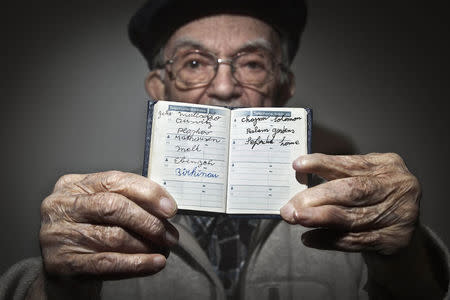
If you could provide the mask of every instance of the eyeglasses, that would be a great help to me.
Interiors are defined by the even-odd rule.
[[[284,71],[288,68],[277,62],[269,52],[260,50],[252,52],[242,52],[229,59],[222,59],[211,53],[199,50],[189,50],[176,54],[173,58],[166,61],[160,68],[167,68],[170,78],[175,80],[178,87],[183,89],[187,89],[201,87],[208,85],[216,75],[220,64],[230,64],[232,77],[239,83],[256,87],[260,87],[274,79],[276,73],[279,68]]]

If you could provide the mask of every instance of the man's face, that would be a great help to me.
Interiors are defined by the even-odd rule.
[[[166,60],[190,51],[200,51],[214,54],[217,58],[226,59],[232,58],[239,54],[244,52],[259,51],[272,54],[275,62],[281,62],[280,40],[278,34],[267,24],[257,19],[245,16],[229,15],[218,15],[203,18],[187,24],[176,31],[168,41],[164,50],[164,55]],[[159,70],[153,72],[166,72],[157,78],[153,77],[153,80],[160,80],[161,84],[149,84],[152,79],[151,74],[147,82],[147,87],[151,96],[156,98],[193,103],[212,105],[222,105],[252,107],[257,106],[271,106],[279,95],[281,87],[279,78],[281,70],[277,67],[272,80],[260,86],[242,84],[233,77],[230,65],[224,63],[219,65],[215,76],[209,84],[199,87],[181,88],[172,75],[168,76],[167,72]]]

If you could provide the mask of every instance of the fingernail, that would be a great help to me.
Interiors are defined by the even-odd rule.
[[[296,218],[296,212],[295,208],[291,202],[289,202],[283,206],[280,210],[280,213],[283,218],[287,221],[293,223],[295,222]]]
[[[166,263],[166,259],[162,256],[157,256],[153,258],[153,263],[155,267],[155,268],[160,269],[164,268]]]
[[[161,209],[166,215],[170,216],[174,215],[177,209],[177,207],[175,201],[165,197],[164,197],[160,199],[160,203],[159,204]]]
[[[165,233],[164,238],[168,246],[173,246],[177,244],[178,244],[178,240],[179,238],[178,234],[172,232],[168,230]]]

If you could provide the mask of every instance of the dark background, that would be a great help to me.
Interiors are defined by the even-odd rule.
[[[51,191],[56,180],[65,173],[90,172],[114,169],[139,172],[143,159],[145,108],[144,78],[147,72],[144,61],[128,41],[126,31],[127,20],[142,1],[90,1],[86,0],[67,2],[45,0],[37,1],[26,0],[1,4],[1,102],[0,123],[1,137],[0,220],[1,274],[9,266],[22,258],[39,255],[38,235],[40,203]],[[443,7],[446,1],[345,1],[323,0],[310,2],[310,15],[301,48],[293,67],[297,76],[297,94],[287,105],[292,106],[309,106],[314,109],[315,121],[350,137],[361,153],[378,152],[398,152],[405,160],[409,168],[422,182],[421,221],[429,226],[450,246],[448,183],[449,151],[448,124],[449,104],[449,10]]]

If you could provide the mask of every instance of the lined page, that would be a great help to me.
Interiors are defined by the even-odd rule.
[[[151,146],[149,164],[149,178],[162,185],[175,198],[179,209],[186,209],[217,212],[225,212],[226,186],[227,178],[228,152],[229,110],[224,108],[165,101],[158,101],[155,105],[153,120]]]
[[[230,149],[228,184],[228,192],[227,213],[240,214],[246,213],[251,214],[279,214],[280,208],[298,192],[306,188],[305,184],[300,184],[295,177],[295,172],[292,167],[292,162],[299,156],[307,153],[307,111],[301,108],[258,108],[254,109],[236,109],[231,112]]]

